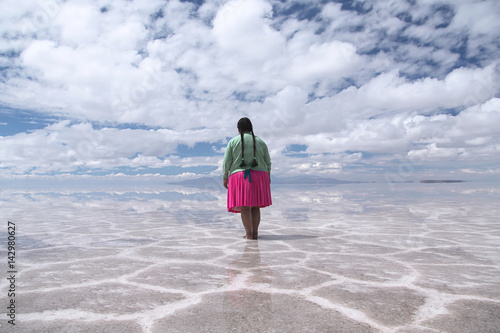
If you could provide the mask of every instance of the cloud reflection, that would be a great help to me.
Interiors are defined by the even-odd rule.
[[[242,240],[243,230],[239,216],[226,212],[226,192],[216,188],[202,189],[167,186],[160,191],[149,188],[78,189],[74,188],[46,191],[5,189],[0,192],[0,219],[15,222],[17,228],[18,272],[22,287],[18,299],[23,312],[22,330],[34,331],[42,324],[52,331],[58,331],[69,312],[77,315],[70,320],[75,327],[86,328],[97,320],[103,332],[119,320],[156,331],[197,331],[208,323],[217,331],[225,331],[246,325],[258,331],[272,330],[285,323],[288,330],[299,326],[297,319],[305,313],[316,321],[308,323],[318,331],[333,330],[331,317],[352,332],[353,325],[365,331],[389,331],[397,325],[403,330],[410,330],[416,326],[437,330],[463,319],[463,304],[474,303],[497,318],[500,295],[498,204],[500,193],[498,184],[471,183],[441,184],[351,184],[332,187],[321,186],[278,187],[273,189],[273,205],[262,210],[261,238],[257,241]],[[480,329],[488,321],[481,315],[471,323]],[[383,312],[388,304],[400,304],[398,312]],[[1,231],[0,246],[6,247],[6,232]],[[56,295],[60,302],[44,302],[52,295]],[[0,288],[5,288],[8,280],[0,281]]]

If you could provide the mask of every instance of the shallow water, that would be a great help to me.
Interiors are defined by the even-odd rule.
[[[0,216],[5,226],[0,230],[1,262],[0,303],[5,313],[0,318],[0,332],[14,332],[7,322],[9,278],[7,263],[7,220],[16,224],[15,290],[16,320],[15,332],[228,332],[293,332],[500,332],[500,188],[498,184],[474,183],[432,184],[357,184],[309,187],[273,186],[273,206],[263,209],[259,241],[245,241],[239,215],[226,212],[224,190],[217,185],[198,188],[167,185],[63,188],[20,190],[13,186],[0,191]]]

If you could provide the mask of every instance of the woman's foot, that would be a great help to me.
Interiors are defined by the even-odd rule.
[[[245,239],[250,240],[256,239],[252,237],[254,236],[250,236],[246,235],[242,237]]]
[[[258,234],[253,234],[252,239],[257,240],[258,238]]]

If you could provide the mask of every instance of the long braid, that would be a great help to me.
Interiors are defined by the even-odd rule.
[[[255,136],[253,131],[253,127],[251,132],[253,139],[253,158],[252,167],[256,167],[257,166],[256,155],[256,143]]]
[[[253,131],[253,127],[251,121],[247,118],[245,117],[240,119],[237,126],[239,131],[240,131],[241,140],[242,152],[242,162],[240,163],[240,167],[242,168],[246,166],[246,164],[244,160],[244,133],[249,131],[252,135],[253,141],[253,161],[251,165],[251,167],[256,167],[258,164],[256,160],[256,141],[255,136]]]
[[[244,157],[244,136],[243,131],[240,131],[241,139],[242,155],[242,161],[240,165],[240,167],[244,167],[245,166]]]

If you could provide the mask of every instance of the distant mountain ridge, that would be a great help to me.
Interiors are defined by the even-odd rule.
[[[343,184],[362,183],[366,183],[359,181],[351,181],[341,180],[333,178],[328,178],[317,176],[305,176],[283,177],[277,177],[271,176],[271,184],[274,185],[336,185]],[[215,188],[222,187],[222,178],[217,176],[213,177],[204,177],[193,179],[189,179],[181,181],[169,182],[169,184],[176,185],[188,186],[201,187],[205,188],[208,187],[213,187]]]
[[[420,183],[454,183],[465,182],[464,180],[421,180]]]
[[[309,185],[329,185],[360,183],[356,181],[351,181],[341,180],[333,178],[328,178],[317,176],[296,176],[292,177],[286,177],[282,178],[278,177],[272,177],[271,179],[273,184],[302,185],[300,184]]]

